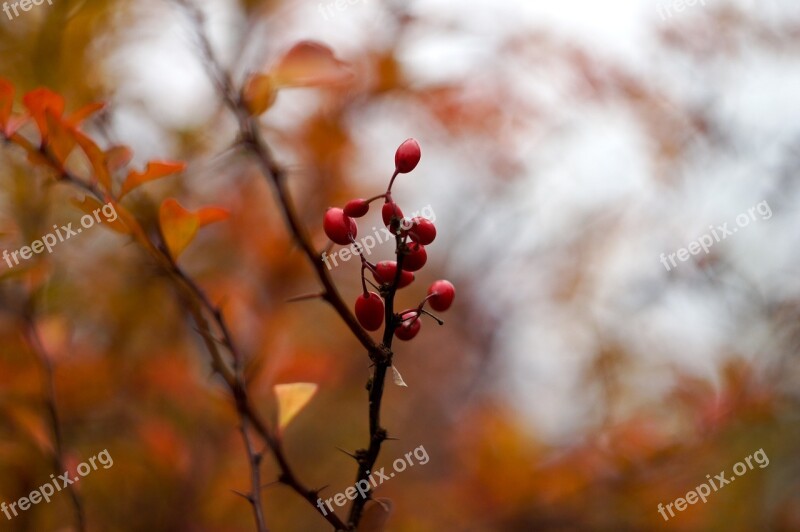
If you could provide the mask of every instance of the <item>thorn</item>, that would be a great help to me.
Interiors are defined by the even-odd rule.
[[[357,457],[353,454],[339,447],[336,447],[336,450],[337,449],[343,453],[356,460],[357,460]]]
[[[421,312],[429,316],[438,322],[439,326],[444,325],[444,321],[439,318],[433,314],[427,311],[428,310],[421,309]]]
[[[267,488],[280,483],[280,481],[276,480],[271,482],[270,482],[261,486],[261,488]]]
[[[236,490],[232,490],[234,489],[230,490],[235,494],[238,495],[247,500],[250,502],[252,502],[252,497]]]
[[[216,343],[222,346],[225,346],[224,340],[218,338],[209,332],[193,326],[192,328],[194,331],[202,336],[212,340]]]
[[[291,303],[314,299],[322,299],[325,294],[318,292],[316,293],[306,294],[293,297],[286,300],[287,303]]]

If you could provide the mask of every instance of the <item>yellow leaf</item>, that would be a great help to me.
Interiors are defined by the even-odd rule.
[[[274,103],[277,94],[275,86],[270,75],[258,73],[251,76],[247,81],[242,91],[242,97],[245,104],[252,115],[257,116],[263,113]]]
[[[324,45],[313,41],[301,41],[291,48],[278,62],[270,72],[272,80],[277,87],[304,87],[326,85],[340,83],[347,81],[351,78],[352,74],[347,64],[335,58],[331,49]]]
[[[175,199],[169,198],[162,202],[159,211],[159,218],[161,230],[166,244],[174,259],[177,259],[182,252],[191,242],[195,236],[200,226],[200,221],[197,213],[193,213],[184,209]]]
[[[119,197],[121,198],[130,191],[144,183],[181,172],[185,169],[185,163],[177,162],[155,162],[148,162],[145,172],[141,173],[132,170],[123,184]]]
[[[291,421],[308,403],[317,391],[317,384],[311,383],[292,383],[290,384],[280,384],[274,386],[274,391],[276,395],[278,404],[278,430],[282,431]]]

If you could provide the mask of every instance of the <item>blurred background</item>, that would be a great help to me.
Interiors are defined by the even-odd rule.
[[[429,320],[415,341],[397,344],[395,362],[409,387],[387,385],[383,421],[390,435],[377,465],[384,466],[422,444],[431,460],[399,474],[376,491],[396,504],[388,531],[657,530],[800,530],[798,423],[800,280],[797,275],[800,185],[800,6],[795,1],[651,0],[586,1],[312,1],[202,0],[215,51],[239,83],[304,38],[326,43],[356,74],[346,86],[283,91],[261,122],[278,160],[287,167],[297,208],[320,249],[326,242],[320,223],[326,207],[382,193],[392,173],[394,149],[409,136],[419,139],[423,155],[417,170],[396,180],[394,197],[406,211],[433,209],[439,236],[429,248],[429,264],[401,294],[401,305],[415,306],[431,281],[447,277],[457,286],[457,298],[442,327]],[[231,219],[203,230],[180,262],[224,309],[236,339],[249,359],[252,396],[264,413],[275,412],[272,384],[299,381],[319,383],[319,393],[286,431],[288,455],[304,482],[330,497],[353,484],[355,465],[343,452],[366,444],[368,358],[331,309],[319,302],[286,303],[287,298],[316,290],[316,279],[283,225],[272,191],[251,161],[234,147],[236,126],[209,82],[187,14],[167,0],[54,0],[12,17],[0,13],[0,72],[23,92],[44,85],[65,95],[68,111],[99,100],[108,107],[84,129],[106,143],[130,145],[138,168],[151,159],[186,160],[187,172],[141,187],[125,203],[140,219],[153,219],[162,199],[173,196],[190,209],[212,204],[231,210]],[[115,232],[94,228],[20,268],[0,270],[0,501],[12,502],[46,481],[52,471],[42,372],[23,333],[22,308],[30,308],[52,361],[68,461],[74,465],[107,448],[115,463],[79,483],[91,530],[253,530],[250,508],[231,490],[247,491],[249,474],[234,410],[220,384],[210,376],[209,357],[169,284],[141,251]],[[82,214],[70,202],[77,192],[32,169],[18,149],[0,151],[0,248],[14,250]],[[330,530],[326,522],[284,486],[266,488],[264,507],[271,531]],[[657,510],[762,448],[770,462],[666,521]],[[0,530],[71,530],[69,497],[62,495],[7,522],[0,516]],[[359,264],[350,260],[332,272],[348,302],[359,294]],[[727,223],[735,231],[696,254],[678,252]],[[265,459],[265,482],[278,476],[272,459]],[[370,260],[391,258],[389,245],[375,251]],[[381,224],[373,211],[361,230]]]

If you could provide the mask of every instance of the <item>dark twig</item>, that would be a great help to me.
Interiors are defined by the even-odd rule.
[[[39,334],[30,310],[27,309],[24,316],[24,335],[42,370],[44,400],[48,414],[49,425],[53,434],[53,451],[52,456],[54,472],[58,476],[66,471],[64,456],[64,443],[62,429],[56,397],[54,379],[54,367],[46,350]],[[75,516],[77,531],[86,532],[86,524],[85,513],[82,501],[76,487],[70,484],[67,488]]]
[[[380,412],[386,375],[392,359],[391,344],[397,321],[393,308],[394,297],[400,280],[404,243],[401,237],[397,235],[398,270],[396,278],[386,297],[386,324],[382,343],[378,345],[359,324],[342,298],[325,266],[321,255],[314,247],[301,222],[286,186],[286,172],[274,159],[260,131],[257,120],[251,116],[234,89],[230,76],[216,58],[205,30],[203,16],[199,9],[187,0],[174,0],[188,11],[193,21],[206,66],[223,100],[237,119],[241,143],[256,159],[264,175],[271,183],[277,195],[277,200],[289,229],[313,268],[323,289],[321,297],[331,305],[352,333],[367,351],[374,364],[373,374],[368,384],[369,396],[369,426],[370,440],[369,447],[359,463],[357,479],[365,479],[375,463],[380,452],[382,442],[387,438],[386,430],[380,427]],[[358,524],[366,499],[357,498],[350,511],[349,526],[353,528]]]

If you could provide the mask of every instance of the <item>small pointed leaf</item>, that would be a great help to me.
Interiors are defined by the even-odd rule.
[[[282,431],[292,420],[308,403],[317,391],[317,384],[311,383],[292,383],[290,384],[280,384],[274,386],[274,391],[276,395],[278,404],[278,430]]]
[[[174,198],[168,198],[163,201],[159,210],[159,218],[161,230],[166,244],[172,256],[176,260],[182,252],[195,237],[200,226],[198,215],[185,209]]]
[[[403,387],[407,387],[407,385],[404,381],[402,377],[402,376],[398,370],[395,365],[392,365],[393,379],[393,381],[395,385]]]
[[[186,167],[185,163],[179,162],[162,162],[154,161],[148,163],[144,172],[131,171],[123,185],[119,197],[121,198],[130,191],[144,183],[182,172]]]
[[[243,100],[252,115],[257,116],[261,114],[271,107],[276,98],[276,87],[270,75],[261,73],[256,73],[248,79],[242,91]]]

